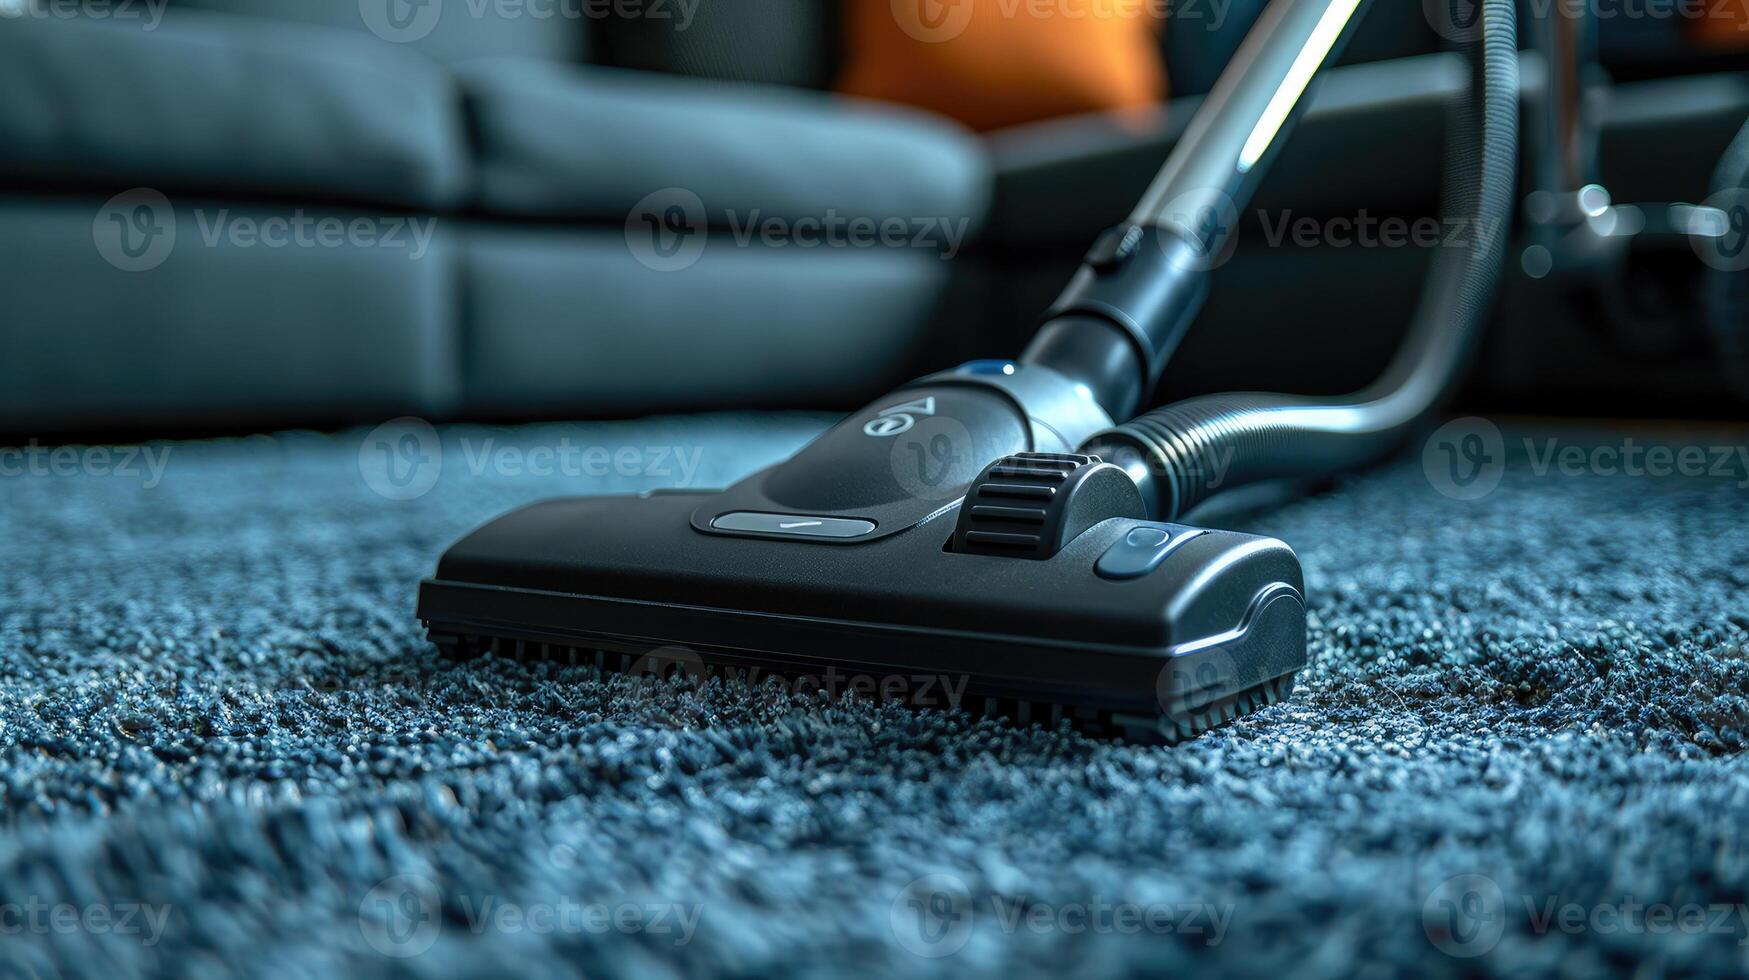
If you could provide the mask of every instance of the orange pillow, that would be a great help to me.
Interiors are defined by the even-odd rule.
[[[1065,114],[1151,105],[1163,99],[1166,87],[1153,4],[1115,0],[845,0],[846,64],[836,87],[842,93],[903,103],[940,112],[981,131]]]
[[[1692,22],[1691,35],[1704,47],[1714,49],[1739,50],[1749,46],[1749,15],[1738,5],[1721,5],[1708,16],[1697,18]]]

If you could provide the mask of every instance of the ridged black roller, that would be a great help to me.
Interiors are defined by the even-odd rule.
[[[1113,518],[1143,519],[1145,507],[1136,483],[1122,470],[1092,455],[1039,453],[1023,453],[1004,457],[989,465],[972,484],[963,503],[953,541],[954,552],[1039,560],[1050,559],[1067,543],[1095,524]]]

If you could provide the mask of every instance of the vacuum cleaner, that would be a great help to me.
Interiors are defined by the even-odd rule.
[[[1258,481],[1316,477],[1372,461],[1398,447],[1450,386],[1493,299],[1512,207],[1518,121],[1516,41],[1512,0],[1451,0],[1447,14],[1469,52],[1470,84],[1450,128],[1446,218],[1482,230],[1466,248],[1441,249],[1402,348],[1378,382],[1346,399],[1239,393],[1195,398],[1116,424],[1140,409],[1203,300],[1211,272],[1315,75],[1344,42],[1363,0],[1273,0],[1129,219],[1101,236],[1020,357],[978,361],[915,381],[847,418],[789,459],[723,490],[547,500],[497,518],[450,547],[420,590],[417,613],[433,642],[453,655],[548,656],[647,678],[765,682],[999,715],[1140,741],[1177,743],[1288,696],[1307,658],[1305,581],[1295,552],[1283,541],[1185,522],[1192,509],[1216,491]]]

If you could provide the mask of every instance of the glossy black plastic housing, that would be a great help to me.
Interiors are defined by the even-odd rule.
[[[498,651],[588,659],[607,669],[640,671],[679,663],[688,670],[755,681],[778,675],[839,694],[851,689],[929,707],[992,710],[1034,721],[1074,720],[1084,727],[1144,739],[1178,741],[1286,694],[1305,659],[1305,617],[1300,566],[1289,546],[1269,538],[1156,524],[1185,539],[1158,568],[1139,578],[1117,581],[1096,573],[1098,560],[1143,522],[1125,517],[1103,520],[1045,561],[956,553],[949,549],[957,505],[918,524],[856,543],[699,531],[694,515],[716,511],[718,494],[658,493],[647,496],[561,499],[533,505],[498,518],[451,547],[420,591],[418,612],[435,642],[463,653]]]

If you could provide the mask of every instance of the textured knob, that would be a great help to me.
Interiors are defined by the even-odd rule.
[[[1087,528],[1110,518],[1142,519],[1146,515],[1140,492],[1126,472],[1092,455],[1025,453],[1004,457],[989,465],[972,484],[963,502],[953,540],[954,552],[1039,560],[1048,559]]]

